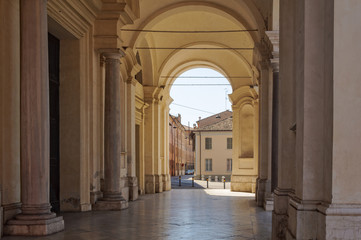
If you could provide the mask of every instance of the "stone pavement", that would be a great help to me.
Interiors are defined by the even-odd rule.
[[[140,196],[139,200],[129,203],[129,208],[119,212],[115,211],[74,213],[63,213],[65,224],[65,231],[46,237],[4,237],[3,240],[23,240],[27,239],[56,240],[66,239],[73,240],[83,240],[144,239],[165,239],[169,240],[182,239],[236,239],[241,240],[245,239],[264,240],[270,239],[271,233],[271,214],[255,206],[254,194],[232,192],[228,189],[174,189],[171,191],[159,194]]]

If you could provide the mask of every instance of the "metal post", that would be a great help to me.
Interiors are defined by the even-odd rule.
[[[224,189],[226,189],[226,179],[224,178],[223,177]]]
[[[209,188],[209,180],[210,179],[206,178],[207,184],[207,188]]]
[[[181,186],[181,176],[179,176],[179,186]]]
[[[192,177],[192,187],[194,187],[194,179],[196,178]]]

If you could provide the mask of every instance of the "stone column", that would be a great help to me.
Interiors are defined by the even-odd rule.
[[[58,232],[64,229],[64,223],[63,219],[50,211],[51,207],[49,200],[49,169],[50,153],[49,136],[50,132],[49,125],[49,89],[48,66],[47,27],[47,19],[46,0],[36,0],[32,1],[22,0],[20,4],[21,14],[21,79],[20,88],[21,100],[20,104],[21,114],[21,182],[21,189],[22,213],[16,216],[14,220],[9,220],[3,232],[8,235],[46,235]]]
[[[138,181],[136,175],[136,161],[135,140],[136,142],[135,135],[135,89],[136,81],[134,78],[130,78],[127,83],[127,130],[127,158],[128,176],[129,196],[129,200],[133,201],[138,198]]]
[[[121,105],[120,86],[121,82],[120,67],[120,58],[124,55],[121,51],[113,49],[115,50],[108,50],[103,52],[101,56],[105,58],[105,84],[104,129],[104,182],[103,197],[93,205],[93,210],[119,210],[128,207],[128,203],[122,195],[122,189],[125,183],[123,179],[121,179],[122,157],[121,146],[122,148],[121,139]]]

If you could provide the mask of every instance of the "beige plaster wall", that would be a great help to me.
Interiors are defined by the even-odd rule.
[[[0,62],[0,183],[2,190],[2,200],[1,205],[4,206],[4,220],[6,221],[18,212],[18,205],[15,204],[20,202],[20,30],[19,1],[9,0],[2,0],[0,3],[0,55],[1,53]]]
[[[90,183],[88,168],[91,160],[90,153],[88,150],[91,146],[92,141],[89,126],[89,115],[91,106],[88,97],[91,92],[89,88],[87,87],[88,83],[85,79],[87,70],[86,59],[87,52],[85,39],[80,40],[74,39],[61,40],[60,51],[60,202],[62,211],[71,211],[90,210]]]

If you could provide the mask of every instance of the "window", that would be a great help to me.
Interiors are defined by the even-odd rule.
[[[227,138],[227,149],[232,149],[232,138]]]
[[[227,159],[227,171],[232,171],[232,159]]]
[[[205,138],[205,149],[212,149],[212,138]]]
[[[206,171],[212,171],[212,159],[205,159],[206,167]]]

